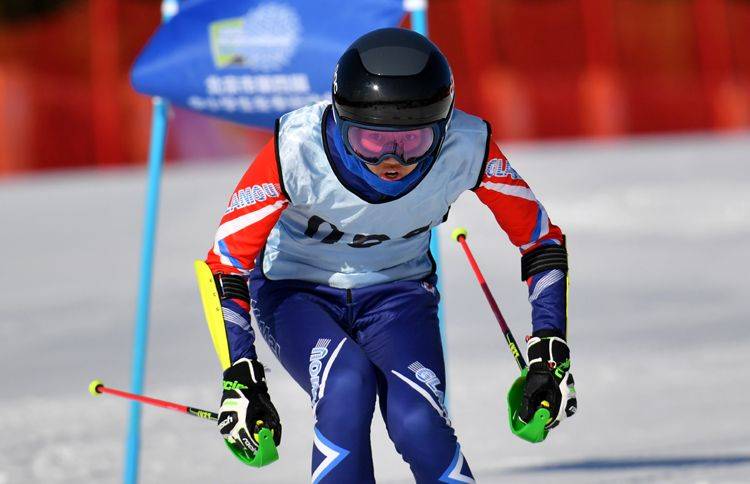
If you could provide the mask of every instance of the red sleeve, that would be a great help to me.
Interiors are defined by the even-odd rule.
[[[480,200],[491,210],[501,228],[506,232],[512,243],[520,248],[522,253],[526,253],[544,244],[553,244],[562,245],[563,235],[560,228],[552,224],[542,204],[538,201],[528,185],[512,167],[495,143],[490,142],[490,148],[484,172],[475,191]]]
[[[208,253],[206,261],[213,273],[223,273],[246,274],[254,267],[255,259],[266,242],[267,238],[283,211],[288,205],[288,200],[282,190],[275,150],[275,143],[272,138],[264,147],[245,173],[231,196],[215,237],[213,247]]]

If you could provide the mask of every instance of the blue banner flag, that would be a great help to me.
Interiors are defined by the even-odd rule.
[[[193,0],[183,3],[177,15],[158,29],[136,61],[131,73],[133,88],[144,94],[163,97],[178,106],[250,126],[272,128],[276,118],[284,113],[318,100],[329,98],[335,64],[348,45],[361,35],[377,28],[397,26],[404,16],[401,0],[277,0]]]

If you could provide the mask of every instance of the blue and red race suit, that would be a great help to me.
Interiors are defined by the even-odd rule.
[[[351,192],[331,161],[324,125],[330,108],[321,103],[282,116],[275,135],[256,157],[234,190],[206,260],[214,273],[237,274],[248,278],[251,306],[240,300],[224,300],[223,305],[232,362],[243,357],[255,358],[254,337],[248,314],[252,311],[263,337],[287,371],[310,396],[316,416],[312,472],[313,482],[374,482],[369,439],[370,422],[377,393],[389,434],[404,459],[409,463],[418,482],[474,482],[443,405],[445,377],[438,325],[434,267],[429,252],[429,229],[442,222],[449,206],[461,192],[471,189],[492,212],[498,224],[524,255],[548,245],[563,245],[563,235],[529,187],[490,138],[489,127],[480,120],[457,110],[447,131],[445,144],[432,169],[413,191],[391,202],[372,204]],[[567,274],[556,268],[527,277],[534,331],[549,329],[565,333]]]

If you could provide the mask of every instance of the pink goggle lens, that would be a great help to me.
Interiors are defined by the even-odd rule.
[[[380,131],[353,126],[348,129],[348,140],[351,147],[359,156],[365,159],[375,161],[388,154],[394,154],[406,161],[421,157],[428,153],[433,144],[435,135],[432,127],[427,127],[402,131]]]

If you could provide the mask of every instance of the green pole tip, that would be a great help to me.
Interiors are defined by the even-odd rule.
[[[459,239],[462,235],[465,239],[467,237],[468,233],[467,229],[463,227],[458,227],[453,230],[451,234],[451,238],[456,241],[459,241]]]
[[[525,423],[520,420],[517,415],[511,415],[510,420],[510,424],[512,433],[522,439],[531,443],[539,443],[545,440],[548,434],[547,424],[550,420],[550,411],[544,408],[540,408],[535,413],[530,422]]]
[[[97,396],[101,395],[101,392],[99,391],[99,387],[104,385],[102,381],[98,380],[93,380],[89,385],[88,389],[90,394],[93,396]]]
[[[264,428],[257,434],[256,439],[259,445],[258,449],[254,454],[232,444],[225,440],[225,443],[230,450],[240,461],[249,466],[254,467],[263,467],[274,462],[279,459],[278,451],[274,442],[271,430]]]
[[[524,386],[528,368],[525,368],[520,376],[516,380],[507,394],[509,422],[512,433],[523,440],[533,443],[538,443],[545,440],[549,431],[546,427],[550,420],[551,414],[547,408],[541,408],[537,409],[530,422],[527,423],[520,420],[518,414],[522,403]]]

